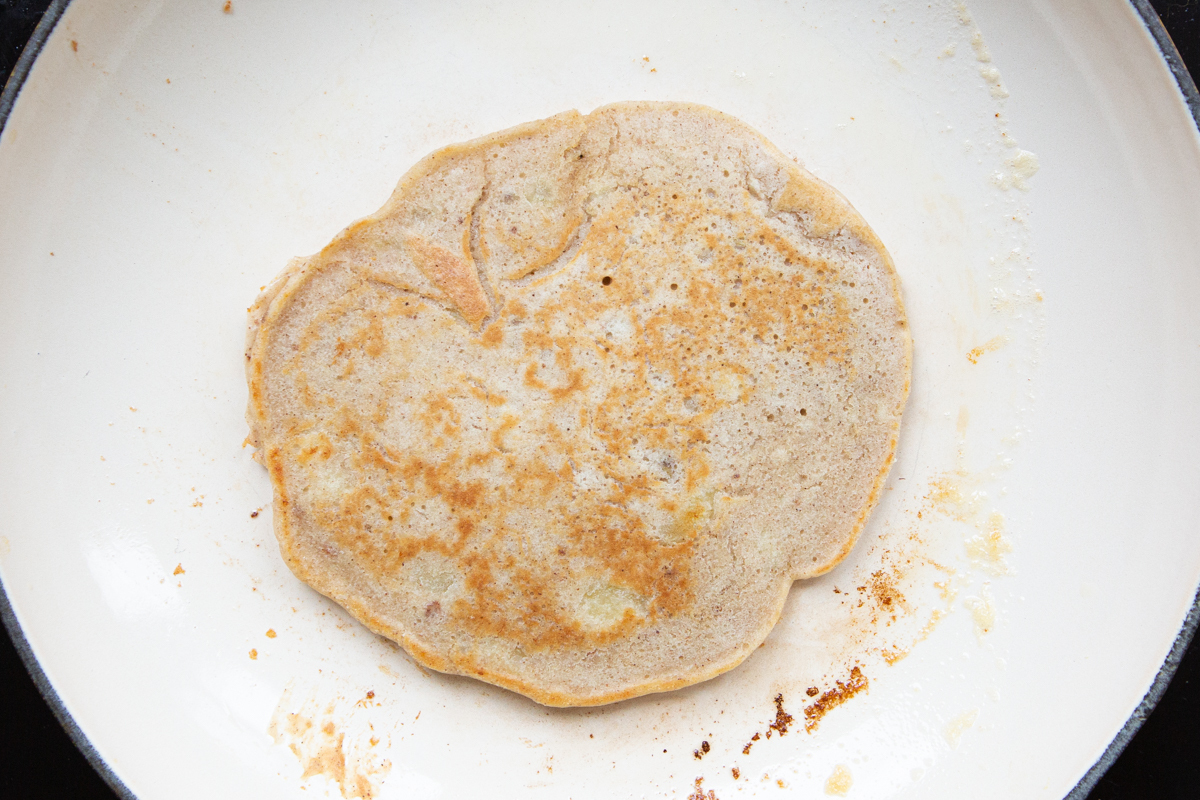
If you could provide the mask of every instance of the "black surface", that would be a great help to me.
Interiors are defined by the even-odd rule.
[[[0,798],[67,798],[115,800],[116,796],[73,744],[44,701],[26,671],[6,634],[0,644]]]
[[[26,42],[49,4],[49,0],[0,0],[0,76],[6,79],[16,62]]]
[[[1151,5],[1155,8],[1193,77],[1200,84],[1200,0],[1151,0]]]
[[[69,798],[81,800],[117,799],[64,732],[31,680],[6,633],[0,636],[0,798]],[[1107,774],[1097,784],[1087,800],[1195,800],[1200,797],[1200,643],[1193,642],[1158,706]],[[6,80],[49,0],[0,0],[0,81]],[[1151,0],[1193,76],[1200,75],[1200,1]]]

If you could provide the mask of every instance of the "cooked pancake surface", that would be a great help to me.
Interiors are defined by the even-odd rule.
[[[275,484],[274,526],[285,562],[302,579],[433,669],[478,677],[550,705],[593,705],[696,683],[735,666],[759,645],[776,621],[792,581],[829,570],[848,553],[876,501],[893,454],[909,380],[910,342],[895,273],[884,247],[848,203],[739,121],[704,107],[670,103],[623,103],[584,116],[571,112],[435,152],[410,170],[381,211],[351,226],[316,256],[292,262],[251,308],[247,355],[251,437]]]

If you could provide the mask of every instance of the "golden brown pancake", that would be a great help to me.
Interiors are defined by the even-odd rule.
[[[550,705],[594,705],[697,683],[736,666],[761,643],[777,620],[792,582],[826,572],[848,554],[875,503],[892,459],[909,382],[911,346],[895,271],[884,246],[848,202],[740,121],[705,107],[677,103],[619,103],[585,116],[570,112],[437,151],[411,168],[381,211],[350,226],[319,254],[291,263],[251,308],[247,352],[250,437],[274,482],[274,526],[284,560],[297,576],[432,669],[480,678]]]

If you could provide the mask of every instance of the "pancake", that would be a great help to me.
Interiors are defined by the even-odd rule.
[[[570,112],[436,151],[410,169],[382,210],[351,225],[317,255],[293,261],[251,307],[247,349],[250,439],[273,481],[275,531],[283,558],[295,575],[433,670],[472,676],[553,706],[595,705],[693,684],[735,667],[761,643],[777,620],[792,582],[827,572],[848,554],[876,502],[893,455],[909,384],[911,345],[895,269],[882,243],[847,201],[737,119],[694,104],[639,102],[610,105],[585,116]]]

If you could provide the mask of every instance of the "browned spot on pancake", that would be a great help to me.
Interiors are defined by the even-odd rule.
[[[404,240],[421,272],[436,286],[446,294],[472,327],[476,327],[491,311],[489,302],[479,281],[478,273],[470,257],[469,248],[465,247],[465,256],[458,256],[448,250],[417,235],[406,234]]]
[[[296,454],[296,460],[303,465],[307,465],[315,458],[319,459],[323,461],[327,460],[333,455],[333,447],[332,443],[324,433],[318,433],[312,443],[301,447]]]
[[[502,319],[497,319],[485,328],[481,340],[482,344],[488,347],[495,347],[502,343],[504,332]]]
[[[355,350],[360,351],[373,358],[380,356],[384,353],[386,345],[382,323],[378,315],[371,313],[367,324],[348,340],[338,339],[334,354],[339,357],[345,357]]]
[[[529,363],[524,372],[524,382],[527,387],[538,389],[544,389],[548,388],[537,378],[537,365],[533,363]]]

